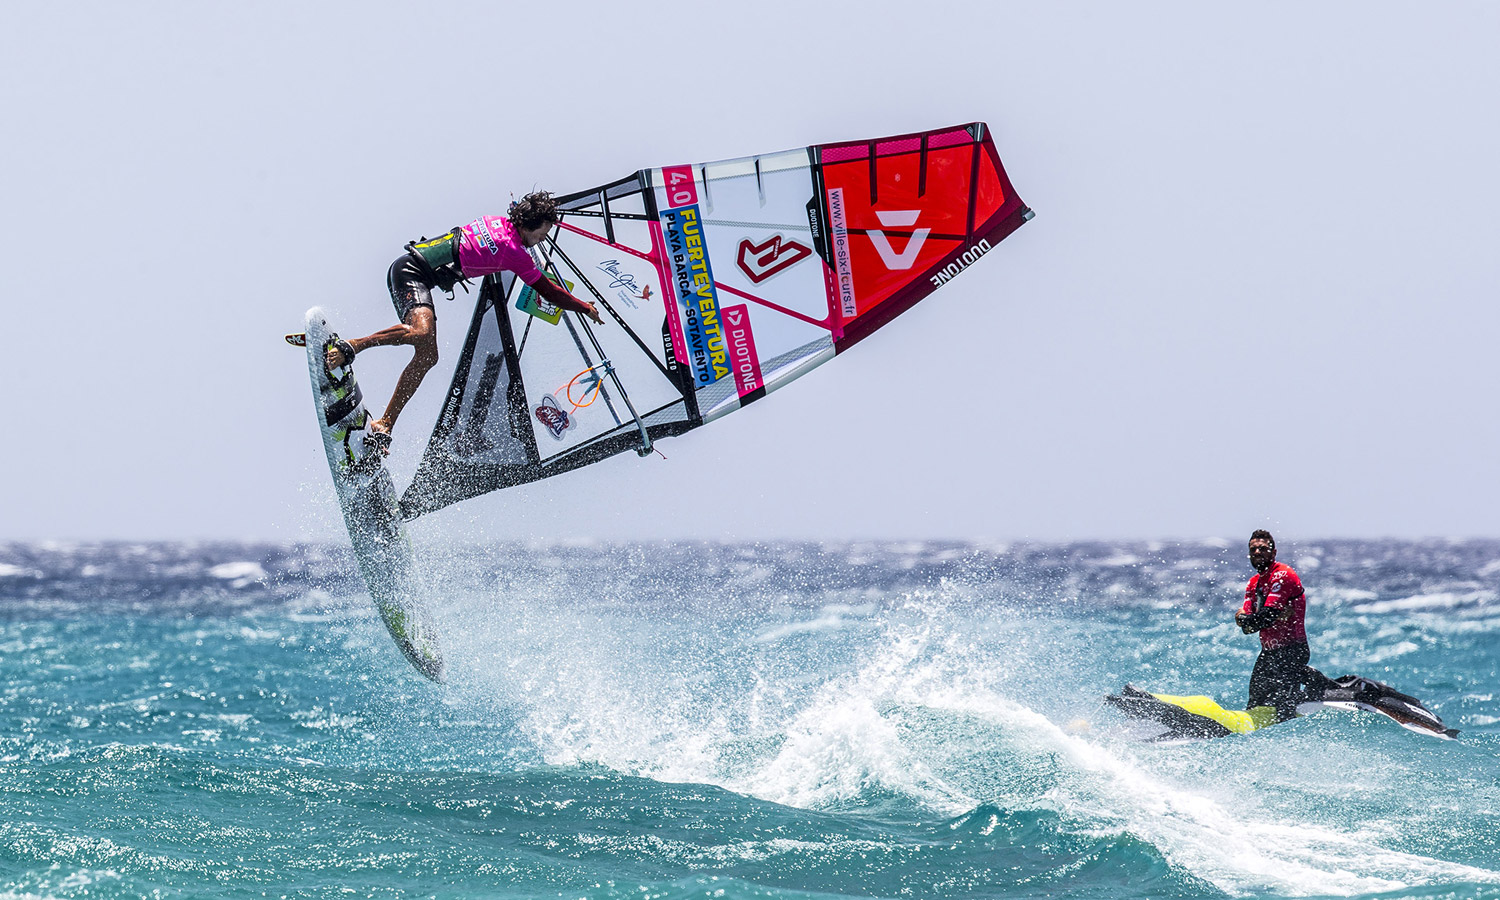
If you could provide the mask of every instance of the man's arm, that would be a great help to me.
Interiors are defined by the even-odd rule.
[[[562,288],[555,284],[549,279],[543,276],[530,286],[555,306],[580,313],[591,319],[597,324],[603,325],[603,321],[593,304],[578,299]]]
[[[1241,613],[1236,615],[1236,621],[1244,633],[1257,632],[1276,623],[1289,618],[1292,612],[1292,599],[1301,593],[1301,582],[1290,572],[1273,578],[1265,602],[1259,610],[1251,612],[1252,604],[1250,597],[1251,591],[1247,590],[1247,602]]]
[[[1248,626],[1247,621],[1253,610],[1255,580],[1252,579],[1246,589],[1244,602],[1241,607],[1235,614],[1234,618],[1236,623],[1245,634],[1252,633],[1252,629]]]
[[[1291,613],[1290,605],[1273,607],[1269,603],[1256,613],[1247,614],[1242,612],[1236,614],[1236,622],[1241,628],[1242,632],[1247,634],[1257,632],[1289,617]]]

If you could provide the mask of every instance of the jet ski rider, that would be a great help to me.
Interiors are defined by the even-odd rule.
[[[1243,605],[1234,617],[1244,634],[1259,633],[1262,648],[1250,678],[1247,709],[1262,706],[1274,706],[1278,722],[1295,717],[1297,704],[1305,699],[1302,687],[1304,683],[1323,684],[1327,679],[1309,666],[1310,652],[1305,629],[1306,595],[1299,576],[1290,566],[1276,561],[1276,544],[1269,530],[1260,529],[1253,531],[1248,543],[1249,559],[1256,571],[1247,584]]]

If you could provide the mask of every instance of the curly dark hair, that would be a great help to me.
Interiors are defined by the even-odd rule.
[[[546,191],[534,191],[511,203],[508,210],[508,218],[518,229],[530,231],[547,223],[555,223],[559,221],[557,205],[551,193]]]
[[[1276,545],[1275,540],[1271,533],[1264,529],[1257,529],[1251,533],[1249,541],[1261,540],[1265,540],[1269,542],[1272,551],[1275,552]]]

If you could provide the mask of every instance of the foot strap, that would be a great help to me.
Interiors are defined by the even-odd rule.
[[[376,431],[372,429],[367,429],[364,438],[364,442],[368,452],[377,452],[383,455],[388,454],[392,441],[392,436],[390,432]]]

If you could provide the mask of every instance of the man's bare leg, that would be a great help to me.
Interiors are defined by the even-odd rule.
[[[435,314],[431,307],[417,306],[408,313],[406,322],[383,329],[367,337],[350,340],[349,344],[356,354],[374,346],[411,345],[416,349],[413,358],[399,377],[395,390],[383,416],[370,424],[371,432],[390,434],[400,413],[414,395],[428,371],[434,367],[438,360]],[[325,362],[332,368],[345,364],[344,354],[335,347],[329,349]]]
[[[431,308],[424,306],[416,306],[408,313],[407,322],[390,326],[364,338],[350,339],[348,342],[356,354],[374,346],[414,345],[420,342],[422,334],[430,331],[433,335],[432,339],[435,343],[435,316]],[[325,363],[329,369],[340,367],[348,362],[343,353],[335,347],[329,347],[325,357]],[[426,321],[425,327],[419,317],[425,317]]]

